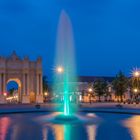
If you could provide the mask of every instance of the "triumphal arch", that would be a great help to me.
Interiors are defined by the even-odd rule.
[[[4,95],[7,91],[6,87],[7,83],[11,81],[15,81],[18,85],[18,98],[19,102],[24,103],[30,103],[34,102],[41,103],[43,102],[42,81],[42,60],[39,56],[36,61],[30,61],[28,57],[24,57],[22,60],[21,58],[17,56],[16,52],[15,51],[8,57],[0,57],[0,99],[1,97],[0,102],[3,102],[4,96]]]

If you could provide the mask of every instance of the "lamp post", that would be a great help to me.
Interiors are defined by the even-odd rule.
[[[136,70],[133,72],[133,77],[136,78],[140,78],[140,71]]]
[[[6,91],[3,95],[6,97],[7,95]]]
[[[139,90],[140,86],[139,82],[140,84],[140,71],[138,70],[134,70],[132,74],[132,77],[133,87],[135,87],[135,89],[133,89],[137,92],[136,88],[137,89]]]
[[[44,92],[44,102],[48,102],[47,101],[48,92]]]
[[[91,104],[91,95],[93,91],[93,89],[92,88],[88,88],[89,98]]]
[[[58,93],[59,91],[61,93],[63,91],[62,86],[63,88],[62,84],[63,86],[63,81],[64,67],[62,65],[58,65],[55,70],[58,76],[57,80],[57,84],[58,83],[56,88]],[[60,99],[61,101],[64,100],[64,98],[60,93],[58,97],[62,99]],[[58,95],[58,94],[57,93],[57,95]]]
[[[136,88],[135,87],[133,91],[135,92],[133,93],[138,93],[138,89]]]
[[[92,87],[91,89],[90,87],[88,90],[89,93],[92,93],[93,91]]]
[[[60,84],[63,80],[62,79],[63,76],[62,75],[64,72],[64,68],[61,66],[57,66],[56,71],[57,74],[59,74],[59,78],[58,81]],[[61,84],[60,85],[61,87]]]
[[[57,74],[59,74],[59,82],[63,81],[62,80],[61,77],[62,79],[62,75],[64,72],[64,68],[61,66],[57,66],[56,71]]]
[[[136,88],[133,89],[135,99],[134,97],[134,99],[137,105],[138,101],[137,98],[138,100],[138,96],[139,90]]]
[[[132,76],[132,82],[134,97],[136,101],[139,93],[140,87],[140,70],[137,70],[137,69],[133,71]]]
[[[46,98],[48,95],[48,93],[46,92],[44,94]]]

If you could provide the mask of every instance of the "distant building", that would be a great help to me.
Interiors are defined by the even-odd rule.
[[[109,92],[113,94],[114,91],[113,90],[111,82],[114,80],[114,77],[105,77],[99,76],[101,77],[97,76],[99,77],[95,76],[78,76],[76,81],[70,81],[70,83],[69,81],[70,87],[75,87],[77,88],[72,88],[72,90],[70,92],[71,95],[77,95],[77,98],[79,95],[79,99],[82,100],[84,98],[86,98],[87,102],[89,102],[89,90],[91,90],[94,94],[95,92],[93,88],[94,82],[97,80],[102,80],[107,82],[108,84],[108,88]],[[60,91],[60,89],[62,90],[63,88],[61,87],[65,86],[63,85],[63,81],[60,81],[60,83],[57,83],[57,86],[59,90],[55,93],[58,96],[62,97],[63,95],[63,91]],[[89,88],[93,87],[92,88],[92,89]]]
[[[84,91],[88,89],[90,84],[94,84],[95,81],[100,80],[106,81],[109,85],[110,85],[110,84],[114,79],[114,77],[110,77],[100,76],[79,76],[78,78],[78,82],[77,83],[78,89],[80,92]],[[110,90],[113,90],[111,88],[110,86]]]

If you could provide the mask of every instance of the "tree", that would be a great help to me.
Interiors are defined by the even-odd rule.
[[[47,76],[43,76],[43,93],[47,92],[49,88],[48,83]]]
[[[100,100],[101,102],[100,97],[106,94],[108,87],[107,88],[107,83],[103,80],[97,80],[97,82],[96,80],[94,84],[93,87],[94,85],[94,90],[98,97],[99,97],[99,102]]]
[[[113,81],[112,83],[113,87],[113,88],[115,91],[116,96],[119,97],[120,97],[121,101],[124,99],[122,98],[125,92],[127,91],[129,82],[128,78],[120,71],[116,76],[116,77]]]
[[[91,104],[92,100],[92,97],[94,97],[94,89],[93,91],[94,87],[93,89],[93,83],[88,83],[88,88],[87,92],[88,92],[89,101]]]

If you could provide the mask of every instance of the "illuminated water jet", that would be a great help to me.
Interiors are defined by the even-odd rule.
[[[60,114],[60,119],[63,118],[64,120],[64,116],[68,118],[69,121],[70,117],[72,119],[76,117],[72,117],[73,113],[75,112],[76,104],[70,105],[72,104],[70,100],[70,98],[72,94],[72,92],[75,92],[76,82],[76,72],[75,68],[74,49],[74,45],[71,21],[65,11],[62,11],[60,17],[60,19],[58,27],[57,43],[56,56],[56,61],[55,61],[57,68],[56,68],[57,70],[55,82],[55,91],[57,94],[60,93],[58,94],[63,93],[60,95],[63,96],[63,113],[62,117]],[[73,81],[73,85],[72,83]],[[75,94],[74,96],[76,96]],[[75,107],[72,107],[73,106]]]

